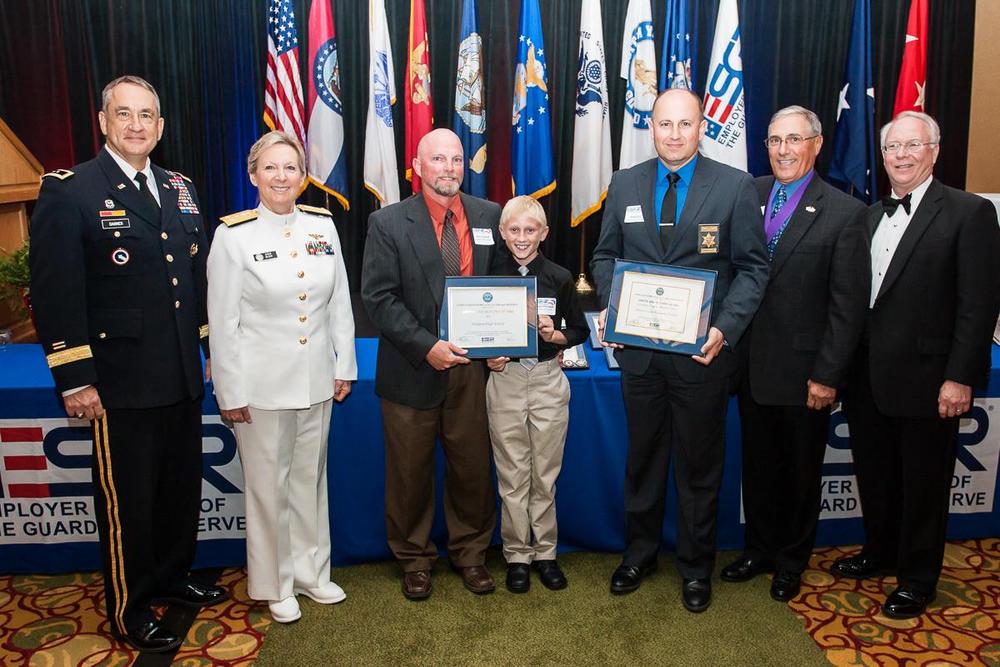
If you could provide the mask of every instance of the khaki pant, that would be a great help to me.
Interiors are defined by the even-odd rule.
[[[530,369],[517,362],[509,362],[502,373],[491,373],[487,384],[486,401],[499,490],[502,502],[501,532],[504,556],[508,563],[529,563],[535,560],[550,560],[556,557],[557,533],[555,498],[555,482],[560,472],[568,425],[569,383],[557,359],[539,363]]]

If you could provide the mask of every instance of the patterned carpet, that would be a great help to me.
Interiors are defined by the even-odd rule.
[[[982,665],[1000,667],[1000,537],[949,544],[937,598],[923,618],[904,621],[889,620],[879,613],[879,605],[896,585],[893,577],[861,581],[837,579],[827,573],[834,560],[857,549],[828,548],[816,552],[804,577],[802,593],[788,606],[805,621],[805,627],[833,665],[906,666]],[[103,589],[97,573],[54,576],[0,576],[0,665],[6,667],[35,666],[120,666],[133,664],[139,655],[109,635],[107,621],[94,610],[103,608]],[[218,581],[230,591],[231,600],[223,606],[201,610],[173,661],[191,667],[206,665],[251,665],[259,652],[270,622],[265,606],[247,599],[245,571],[241,569],[225,570]]]

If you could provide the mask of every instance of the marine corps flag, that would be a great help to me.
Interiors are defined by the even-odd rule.
[[[924,111],[928,38],[928,0],[912,0],[909,11],[902,62],[898,81],[893,116],[905,111]]]
[[[464,0],[456,79],[454,129],[461,141],[466,159],[462,191],[483,198],[487,198],[486,167],[486,112],[484,100],[483,54],[482,41],[478,28],[475,0]]]
[[[620,169],[627,168],[656,156],[655,149],[649,131],[653,104],[658,93],[652,18],[649,0],[630,0],[627,8],[622,45],[622,55],[620,75],[626,82],[623,123],[619,164]]]
[[[512,115],[512,183],[514,196],[529,195],[538,199],[556,188],[551,140],[551,130],[547,81],[544,48],[538,0],[521,0],[518,54],[514,83],[514,97]]]
[[[343,113],[338,58],[338,51],[333,18],[329,0],[313,0],[309,14],[308,120],[307,148],[309,181],[335,197],[345,210],[349,210],[346,159],[344,147]]]
[[[718,13],[704,97],[704,115],[707,122],[707,129],[700,143],[701,152],[708,157],[747,172],[746,127],[746,115],[741,53],[741,32],[738,13],[737,0],[721,0]]]
[[[431,97],[430,63],[424,0],[411,0],[408,46],[408,53],[405,100],[404,105],[406,178],[411,180],[413,193],[420,191],[420,178],[412,172],[412,163],[417,154],[417,146],[421,138],[433,128],[433,113]]]
[[[606,196],[612,173],[612,158],[607,81],[600,0],[583,0],[580,27],[579,57],[576,100],[572,174],[571,223],[574,227],[599,209]]]
[[[393,129],[392,106],[395,102],[394,71],[391,54],[391,49],[384,4],[384,0],[369,0],[369,94],[364,155],[364,185],[377,197],[380,207],[400,201],[399,185]]]

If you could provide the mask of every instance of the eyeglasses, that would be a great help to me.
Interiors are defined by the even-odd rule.
[[[773,136],[767,137],[764,141],[765,146],[769,148],[778,148],[783,142],[793,147],[799,146],[801,144],[805,141],[811,140],[816,138],[821,135],[813,135],[806,138],[796,134],[791,134],[784,137]]]
[[[885,144],[881,149],[884,154],[898,153],[901,148],[905,154],[913,154],[918,152],[926,146],[938,145],[938,142],[922,142],[918,140],[912,140],[907,142],[890,142]]]

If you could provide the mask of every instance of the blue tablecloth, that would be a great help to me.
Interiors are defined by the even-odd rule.
[[[558,481],[557,502],[560,550],[621,551],[624,543],[623,480],[627,446],[626,429],[618,371],[608,370],[603,351],[588,349],[590,369],[568,371],[572,393],[570,423],[562,473]],[[378,399],[374,394],[375,339],[358,339],[357,346],[360,378],[346,403],[335,406],[329,451],[329,487],[333,558],[337,565],[388,558],[384,526],[384,461],[381,418]],[[65,417],[38,345],[12,345],[0,353],[0,426],[16,427],[24,419]],[[980,404],[961,437],[960,457],[993,470],[991,511],[952,515],[948,532],[953,539],[1000,535],[1000,504],[996,490],[996,442],[1000,427],[990,434],[989,419],[994,404]],[[95,541],[48,544],[6,544],[3,538],[4,515],[12,507],[7,485],[0,478],[0,571],[33,571],[42,572],[97,569],[99,562]],[[740,455],[738,417],[734,400],[727,419],[726,463],[719,511],[718,548],[737,549],[743,544],[740,517]],[[201,540],[197,560],[199,566],[242,564],[245,558],[241,539]],[[862,540],[861,521],[857,518],[822,520],[818,537],[820,544],[856,543]],[[843,416],[835,412],[829,441],[833,452],[845,452],[848,447]],[[233,437],[220,424],[206,423],[206,438],[210,430],[224,445],[213,457],[231,457],[235,450]],[[664,531],[664,548],[673,550],[676,507],[671,489]],[[994,345],[991,382],[984,396],[1000,397],[1000,354]],[[828,454],[825,474],[834,478],[850,474],[849,464]],[[206,453],[205,483],[227,484],[215,477]],[[205,415],[218,414],[215,403],[209,392],[204,403]],[[445,543],[440,510],[434,529],[440,545]],[[439,480],[444,471],[439,457]],[[984,457],[978,451],[990,449]],[[441,486],[437,490],[440,504]]]

